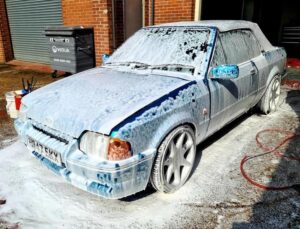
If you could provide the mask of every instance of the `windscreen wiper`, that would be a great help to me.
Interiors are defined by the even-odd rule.
[[[182,71],[183,69],[187,69],[191,71],[192,73],[193,71],[194,73],[195,67],[190,65],[176,64],[163,64],[161,65],[153,65],[149,68],[154,69],[156,69],[169,70],[170,68],[173,69],[177,71]]]
[[[135,65],[132,67],[137,68],[147,68],[151,65],[142,62],[132,61],[128,61],[126,62],[108,62],[105,64],[110,65],[115,65],[126,66]]]

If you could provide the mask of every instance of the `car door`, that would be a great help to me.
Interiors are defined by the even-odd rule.
[[[221,128],[226,124],[249,109],[252,105],[256,95],[258,87],[258,69],[254,61],[252,61],[253,56],[251,55],[250,46],[244,38],[247,34],[242,30],[228,31],[230,32],[219,33],[216,43],[215,48],[208,75],[208,85],[210,89],[211,97],[211,103],[210,122],[207,133],[209,135]],[[210,79],[211,70],[212,68],[224,64],[231,64],[238,65],[239,69],[239,77],[235,79]]]
[[[258,86],[256,96],[253,101],[253,106],[259,101],[264,91],[266,86],[266,82],[268,78],[268,75],[270,71],[270,68],[262,47],[259,42],[259,41],[255,36],[250,30],[246,30],[245,32],[244,30],[244,38],[249,47],[250,54],[253,58],[252,59],[253,62],[256,66],[258,70],[258,83],[257,81]]]

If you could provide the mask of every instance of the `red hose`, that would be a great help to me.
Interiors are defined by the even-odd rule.
[[[276,191],[286,190],[292,188],[300,186],[298,185],[294,185],[277,187],[273,186],[267,186],[263,184],[257,182],[249,176],[246,172],[244,168],[244,164],[249,160],[254,158],[268,154],[273,153],[278,156],[286,158],[290,160],[295,160],[300,161],[300,157],[287,156],[282,153],[282,152],[276,150],[287,143],[292,139],[298,136],[294,132],[286,130],[280,129],[265,129],[265,130],[258,132],[256,136],[256,140],[257,144],[260,148],[264,150],[264,153],[253,156],[247,156],[247,155],[241,160],[240,165],[240,169],[243,176],[246,180],[255,186],[262,189],[267,190],[278,190]],[[259,140],[259,136],[263,133],[267,133],[268,132],[283,133],[287,136],[274,147],[269,147],[265,145]]]

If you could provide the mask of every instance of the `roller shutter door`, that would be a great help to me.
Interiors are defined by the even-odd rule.
[[[44,34],[45,27],[63,24],[62,17],[61,0],[6,0],[6,4],[9,22],[11,37],[15,59],[43,63],[50,63],[47,41]]]

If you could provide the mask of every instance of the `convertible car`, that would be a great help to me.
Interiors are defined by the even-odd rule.
[[[146,27],[138,31],[108,58],[103,66],[79,73],[46,86],[31,93],[23,98],[19,117],[15,122],[16,130],[34,157],[51,170],[75,186],[102,197],[116,199],[130,195],[145,189],[150,183],[156,190],[167,193],[173,192],[182,187],[190,176],[195,161],[196,145],[256,105],[265,114],[275,111],[278,104],[280,91],[280,82],[286,71],[286,53],[283,48],[273,47],[256,24],[244,21],[200,21],[175,23]]]

